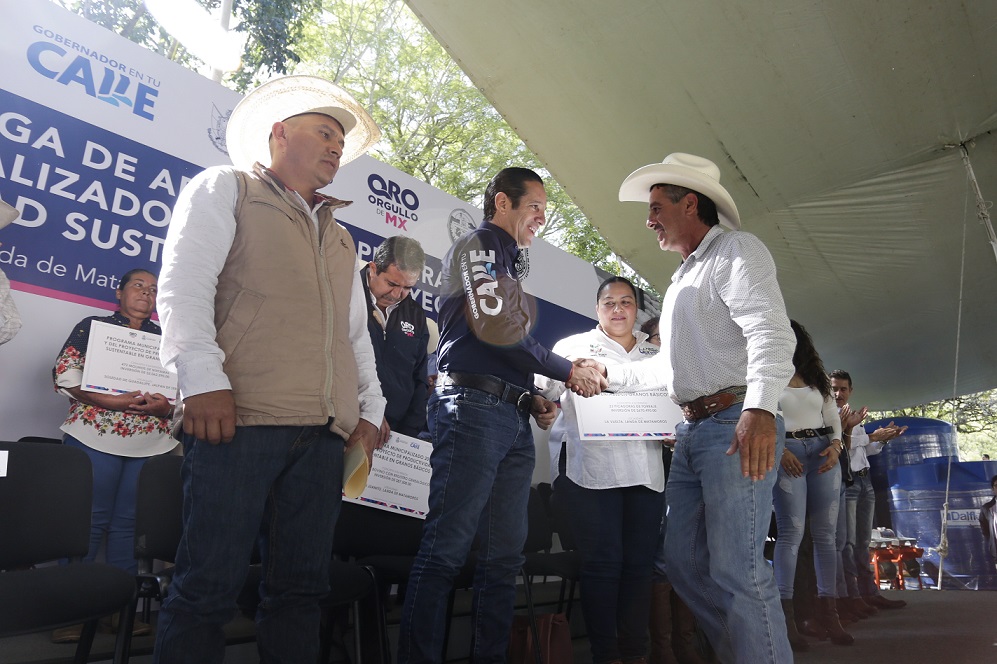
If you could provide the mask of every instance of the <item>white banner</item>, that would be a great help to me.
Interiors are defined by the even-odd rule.
[[[13,440],[28,435],[57,437],[67,408],[66,399],[53,390],[51,371],[54,359],[74,325],[89,315],[105,315],[116,308],[114,290],[122,273],[137,267],[159,273],[161,248],[179,189],[204,167],[229,163],[224,139],[226,122],[240,95],[45,0],[0,0],[0,54],[5,65],[0,76],[0,198],[18,208],[22,217],[0,232],[0,267],[8,276],[24,323],[21,332],[0,351],[0,438]],[[405,233],[422,242],[428,263],[413,296],[435,320],[441,259],[455,238],[481,222],[481,210],[367,155],[345,166],[325,192],[355,202],[338,214],[355,239],[359,259],[367,261],[385,237]],[[561,338],[592,328],[598,276],[593,266],[538,239],[519,263],[525,289],[538,298],[537,340],[549,347]]]

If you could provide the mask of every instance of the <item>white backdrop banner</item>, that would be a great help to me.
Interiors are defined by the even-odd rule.
[[[25,325],[19,335],[0,350],[0,439],[14,440],[25,435],[57,436],[68,405],[52,388],[51,371],[56,355],[74,324],[85,317],[113,312],[118,278],[131,268],[143,268],[158,273],[162,247],[177,194],[185,183],[206,166],[229,163],[224,138],[225,124],[240,95],[44,0],[0,0],[0,57],[5,64],[0,77],[0,198],[18,208],[22,217],[0,233],[0,267],[9,277]],[[354,236],[360,260],[369,260],[375,247],[386,237],[404,233],[419,240],[427,252],[427,266],[414,295],[432,318],[436,318],[441,259],[455,238],[481,221],[481,210],[370,157],[362,157],[343,168],[327,192],[356,203],[342,211],[340,220]],[[564,336],[591,329],[598,276],[593,266],[538,239],[520,261],[526,289],[538,298],[539,322],[534,334],[548,347]]]

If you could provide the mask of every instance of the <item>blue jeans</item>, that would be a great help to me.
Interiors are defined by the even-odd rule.
[[[160,612],[154,662],[222,662],[226,641],[221,627],[234,617],[237,597],[244,583],[254,544],[258,541],[263,571],[256,622],[260,662],[317,662],[320,614],[319,601],[328,591],[333,532],[341,500],[344,440],[324,426],[239,426],[231,443],[215,445],[186,436],[182,475],[184,495],[184,531],[178,550],[174,578]]]
[[[504,662],[514,609],[515,579],[525,559],[523,553],[527,530],[527,506],[535,459],[533,437],[528,414],[494,396],[478,390],[453,386],[439,386],[429,400],[427,414],[434,445],[430,460],[432,469],[428,513],[419,550],[411,571],[401,619],[398,655],[399,664],[441,661],[444,644],[447,599],[455,577],[466,560],[477,535],[478,546],[472,613],[472,662]]]
[[[665,495],[642,486],[601,489],[587,489],[576,484],[562,473],[555,481],[553,498],[566,513],[581,559],[581,602],[594,662],[628,661],[647,656],[647,652],[653,563],[660,540],[659,531]]]
[[[84,561],[94,561],[105,535],[107,539],[105,558],[108,564],[133,574],[137,574],[137,562],[134,557],[134,529],[138,476],[148,457],[127,457],[105,453],[91,448],[68,434],[64,438],[64,444],[82,449],[90,458],[93,471],[93,487],[90,544]]]
[[[741,410],[739,403],[710,417],[678,425],[676,446],[666,490],[668,521],[665,543],[668,576],[678,593],[694,613],[723,662],[749,664],[792,662],[780,599],[771,568],[762,553],[772,514],[772,491],[778,474],[773,469],[760,482],[742,477],[739,454],[727,455]],[[784,424],[781,417],[777,417],[776,459],[783,451]]]
[[[875,506],[875,494],[872,484],[871,473],[861,476],[853,472],[854,484],[845,490],[847,528],[845,548],[842,557],[849,597],[864,597],[878,594],[874,575],[871,569],[869,546]]]
[[[847,539],[847,519],[846,492],[847,486],[842,480],[839,492],[838,514],[835,541],[837,553],[836,568],[836,590],[835,597],[840,598],[845,598],[849,597],[848,589],[844,569],[843,554]]]
[[[786,440],[785,449],[795,455],[804,467],[803,477],[793,477],[780,466],[773,495],[778,533],[774,554],[774,570],[781,598],[792,599],[799,546],[803,538],[804,523],[809,513],[810,530],[814,548],[814,561],[819,597],[834,597],[838,554],[835,543],[840,492],[840,465],[825,473],[818,473],[826,458],[819,455],[831,444],[827,435],[811,438]]]

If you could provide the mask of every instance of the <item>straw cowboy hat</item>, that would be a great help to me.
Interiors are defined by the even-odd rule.
[[[277,78],[258,87],[243,98],[233,111],[227,125],[226,140],[230,158],[236,167],[243,170],[250,170],[256,161],[270,165],[269,138],[273,124],[301,114],[317,113],[333,117],[343,126],[346,144],[340,162],[342,166],[363,154],[379,140],[381,133],[375,122],[360,104],[347,92],[335,84],[323,78],[303,75]]]
[[[648,202],[652,185],[660,184],[670,184],[682,186],[709,197],[716,205],[720,222],[724,226],[733,230],[741,229],[738,211],[730,195],[724,187],[720,185],[720,170],[714,162],[694,155],[683,153],[671,153],[661,163],[651,164],[638,169],[629,175],[623,182],[619,191],[619,201],[629,201]]]
[[[19,214],[18,210],[0,199],[0,229],[4,228],[18,218]]]

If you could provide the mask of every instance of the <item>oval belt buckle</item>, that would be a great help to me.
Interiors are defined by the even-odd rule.
[[[516,401],[516,408],[521,411],[528,412],[531,410],[532,397],[532,393],[528,391],[523,391]]]

